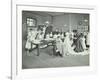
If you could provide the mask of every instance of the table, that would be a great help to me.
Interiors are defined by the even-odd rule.
[[[38,42],[32,42],[33,45],[34,43],[37,47],[37,56],[41,55],[40,54],[40,46],[43,44],[49,46],[53,46],[53,56],[55,53],[56,48],[56,44],[55,40],[42,40]],[[51,43],[53,45],[48,45]]]

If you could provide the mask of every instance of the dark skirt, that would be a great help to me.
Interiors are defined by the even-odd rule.
[[[74,50],[76,52],[83,52],[84,50],[82,46],[82,42],[81,39],[78,39],[76,42],[76,46]]]

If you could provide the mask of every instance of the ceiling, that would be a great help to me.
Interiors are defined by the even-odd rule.
[[[65,13],[57,12],[48,12],[46,13],[52,16],[63,15]]]
[[[37,14],[43,16],[49,16],[47,15],[53,16],[62,15],[66,13],[60,12],[45,12],[41,11],[43,12],[39,11],[24,11],[26,12],[30,12],[34,14]]]
[[[29,12],[35,14],[37,14],[41,16],[45,16],[43,17],[50,15],[51,16],[55,16],[67,14],[78,14],[79,16],[79,13],[70,13],[58,12],[51,12],[39,11],[26,11],[24,12]],[[80,15],[81,15],[81,14],[80,13]]]

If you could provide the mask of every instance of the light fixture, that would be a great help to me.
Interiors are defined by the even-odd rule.
[[[84,19],[84,22],[88,22],[88,20],[86,19]]]
[[[64,24],[64,28],[65,27],[68,25]]]
[[[49,21],[44,22],[47,24],[49,24]]]

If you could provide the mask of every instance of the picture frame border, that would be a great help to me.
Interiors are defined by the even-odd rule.
[[[17,25],[17,18],[16,18],[16,22],[14,22],[14,23],[16,23],[16,33],[13,31],[13,26],[14,24],[13,24],[14,16],[12,16],[12,15],[16,15],[16,17],[17,17],[17,6],[23,6],[24,3],[22,3],[20,4],[19,2],[18,3],[17,2],[12,3],[12,7],[11,8],[13,8],[11,12],[12,14],[11,14],[11,23],[12,25],[11,25],[11,42],[12,42],[11,46],[12,45],[12,47],[11,47],[11,78],[13,80],[17,79],[17,76],[19,76],[19,74],[18,74],[18,68],[14,66],[18,66],[18,54],[17,54],[18,52],[17,52],[18,49],[17,48],[18,48],[18,45],[17,44],[18,44],[17,37],[18,36],[18,33],[17,33],[18,31],[17,31],[18,29],[17,28],[18,25]],[[78,6],[75,8],[73,7],[74,5],[73,6],[71,5],[70,6],[68,5],[68,6],[66,6],[65,5],[63,6],[63,5],[59,4],[56,7],[55,4],[49,4],[49,6],[47,6],[43,4],[42,5],[39,5],[39,4],[35,3],[31,5],[29,2],[28,5],[26,4],[24,4],[28,6],[50,7],[51,8],[51,7],[55,7],[55,8],[72,8],[72,9],[87,9],[87,10],[93,10],[94,12],[96,12],[96,7],[93,6],[91,7],[91,6],[87,6],[87,8],[86,8],[86,6],[84,7],[82,6],[82,7],[79,7]],[[16,36],[16,50],[14,51],[13,49],[13,46],[15,46],[13,43],[13,42],[15,42],[14,40],[15,40],[15,39],[13,39],[14,37],[13,37],[14,36],[13,33],[16,34],[15,36]],[[15,54],[13,55],[14,52],[16,53],[16,59],[14,59],[15,58]],[[96,70],[95,69],[93,73],[96,73]],[[13,10],[14,9],[16,8],[16,10]],[[95,33],[95,34],[97,34]],[[13,61],[13,60],[15,60]],[[15,63],[17,63],[15,64]],[[30,5],[29,4],[30,4]],[[43,6],[44,5],[44,6]],[[60,5],[60,6],[59,5]],[[75,5],[76,6],[76,5]],[[68,7],[69,6],[69,7]],[[72,6],[72,7],[71,6]],[[16,14],[15,13],[16,13]],[[95,31],[96,31],[96,30]],[[16,51],[16,52],[15,52]],[[15,63],[14,62],[15,62]],[[13,63],[14,63],[14,64]],[[21,76],[20,76],[21,77]],[[19,77],[18,78],[19,78]]]

